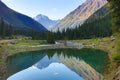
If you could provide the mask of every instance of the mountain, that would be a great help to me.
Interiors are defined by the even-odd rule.
[[[112,35],[112,26],[111,22],[112,18],[111,12],[108,6],[110,5],[107,4],[105,5],[101,8],[98,10],[87,19],[84,23],[85,24],[81,24],[83,25],[78,29],[82,31],[81,32],[85,30],[85,32],[87,33],[86,36],[87,34],[91,37],[89,38],[93,38],[93,36],[96,37],[108,37]]]
[[[112,34],[112,26],[111,21],[112,17],[111,12],[108,7],[108,4],[105,5],[94,13],[87,19],[86,20],[82,25],[79,25],[79,27],[74,28],[76,29],[69,29],[69,28],[65,30],[61,31],[63,32],[61,34],[60,31],[57,31],[57,34],[56,32],[55,36],[58,40],[66,38],[67,39],[73,40],[82,39],[89,39],[99,37],[110,37]]]
[[[46,16],[41,14],[40,14],[35,17],[33,18],[37,21],[49,30],[50,30],[50,28],[56,25],[60,20],[52,20]]]
[[[79,25],[83,24],[86,19],[87,19],[95,12],[107,3],[107,0],[86,0],[86,2],[81,5],[76,9],[69,14],[56,25],[52,28],[52,31],[57,31],[59,29],[61,31],[64,29],[70,28],[74,28]]]
[[[29,30],[30,29],[34,29],[42,32],[46,32],[48,30],[40,24],[38,22],[27,16],[17,12],[9,8],[1,1],[0,2],[0,18],[2,18],[7,22],[10,24],[11,24],[15,27],[14,28],[18,30],[18,29],[21,30],[25,29]]]
[[[106,18],[104,17],[109,18],[110,18],[109,21],[111,21],[111,13],[109,9],[109,5],[107,4],[105,5],[101,8],[98,10],[88,18],[85,22],[86,23],[90,23],[95,21],[101,18]]]

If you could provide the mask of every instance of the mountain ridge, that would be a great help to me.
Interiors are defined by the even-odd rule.
[[[35,20],[41,24],[49,30],[50,30],[50,28],[56,25],[60,20],[53,20],[49,18],[49,17],[42,14],[37,15],[35,18],[34,16],[34,20]]]
[[[20,13],[18,13],[18,12],[13,10],[8,7],[1,1],[0,2],[0,18],[4,18],[4,20],[8,22],[8,23],[13,25],[15,27],[13,28],[20,29],[32,29],[33,28],[39,31],[46,32],[47,30],[47,29],[43,27],[45,26],[43,26],[36,21],[32,19],[32,18]]]
[[[86,19],[87,19],[95,12],[107,3],[107,0],[86,0],[86,2],[81,5],[73,11],[71,12],[63,19],[56,25],[52,28],[52,31],[55,32],[59,29],[61,31],[68,28],[75,28],[75,27],[80,25],[83,24]]]

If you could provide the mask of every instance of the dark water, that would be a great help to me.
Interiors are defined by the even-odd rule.
[[[7,61],[8,65],[8,75],[10,75],[10,77],[6,80],[89,80],[101,80],[103,79],[102,74],[103,73],[108,62],[108,57],[106,53],[106,52],[100,50],[90,49],[84,49],[80,50],[74,49],[61,49],[57,50],[47,50],[30,52],[26,52],[22,53],[9,57]]]

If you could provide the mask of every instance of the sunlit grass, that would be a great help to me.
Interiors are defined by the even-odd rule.
[[[13,45],[16,46],[30,46],[35,45],[46,44],[46,41],[44,40],[23,40],[19,41],[15,44]]]
[[[67,41],[71,41],[76,43],[85,44],[89,44],[87,45],[93,44],[97,44],[101,42],[106,42],[111,40],[111,38],[110,37],[106,37],[104,38],[98,38],[88,39],[84,39],[80,40],[82,39],[78,40],[65,40]],[[57,40],[60,42],[64,42],[64,40]]]
[[[113,55],[113,57],[114,61],[119,62],[120,62],[120,54],[117,53]]]

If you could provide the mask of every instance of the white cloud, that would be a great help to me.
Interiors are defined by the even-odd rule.
[[[10,2],[15,0],[4,0],[4,1],[6,1],[6,2]],[[3,1],[3,0],[2,0]]]
[[[53,8],[52,11],[57,12],[59,10],[57,8]]]

